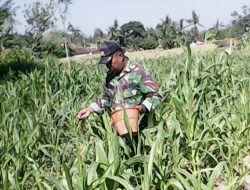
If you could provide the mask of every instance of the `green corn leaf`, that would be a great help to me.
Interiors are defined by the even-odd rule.
[[[209,178],[208,184],[207,187],[208,190],[212,190],[214,189],[214,185],[217,178],[220,174],[222,170],[224,165],[225,165],[225,162],[222,162],[218,163],[216,167],[215,166],[214,170]]]
[[[65,173],[68,186],[70,190],[71,190],[75,189],[73,188],[72,177],[70,174],[69,169],[66,165],[67,164],[63,164],[63,168]]]

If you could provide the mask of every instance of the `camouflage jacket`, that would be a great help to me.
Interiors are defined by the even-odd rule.
[[[117,110],[120,110],[124,108],[132,108],[137,105],[143,104],[147,109],[149,111],[153,110],[160,104],[162,100],[162,96],[156,82],[152,78],[148,71],[145,70],[142,65],[134,64],[130,61],[129,61],[122,72],[110,80],[104,87],[104,92],[102,97],[98,100],[90,105],[90,106],[96,113],[101,114],[105,109],[111,113]]]

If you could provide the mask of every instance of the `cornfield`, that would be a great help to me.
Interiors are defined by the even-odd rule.
[[[101,66],[72,63],[70,69],[64,64],[60,65],[53,58],[47,57],[44,70],[36,69],[27,74],[21,74],[17,77],[10,75],[8,80],[1,81],[0,86],[0,189],[61,189],[79,190],[96,189],[102,190],[123,189],[134,190],[138,189],[149,190],[154,189],[175,190],[213,190],[219,184],[230,190],[246,189],[246,179],[250,171],[249,163],[243,161],[250,153],[250,55],[243,55],[235,53],[231,55],[216,51],[193,56],[189,50],[175,57],[151,59],[137,61],[147,67],[161,87],[164,97],[163,103],[156,111],[154,115],[150,114],[147,128],[141,131],[136,138],[124,140],[116,135],[112,128],[108,114],[104,113],[101,117],[93,114],[87,121],[79,122],[76,116],[79,110],[87,106],[99,97],[102,92],[102,86],[105,76],[105,68]]]

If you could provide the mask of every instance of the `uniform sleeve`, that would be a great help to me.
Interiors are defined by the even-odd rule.
[[[143,102],[142,103],[147,109],[149,111],[155,110],[161,103],[163,98],[159,88],[157,84],[153,79],[149,72],[142,69],[141,71],[142,79],[141,77],[140,89],[142,94],[145,98]]]
[[[96,113],[100,115],[101,114],[104,112],[105,108],[109,108],[110,106],[110,101],[107,95],[107,91],[108,91],[106,87],[104,87],[104,91],[102,97],[96,101],[90,104],[89,107],[91,107]]]

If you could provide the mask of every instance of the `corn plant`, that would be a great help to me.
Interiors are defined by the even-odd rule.
[[[108,190],[115,189],[168,189],[173,190],[178,189],[213,190],[219,183],[232,190],[244,188],[245,179],[249,173],[249,168],[244,166],[243,159],[249,154],[250,146],[249,140],[250,130],[250,56],[235,52],[231,55],[218,51],[193,56],[189,48],[183,54],[175,57],[136,61],[149,69],[161,87],[164,98],[162,104],[149,118],[148,127],[132,138],[124,139],[118,136],[111,126],[109,115],[105,113],[100,117],[93,114],[87,121],[79,122],[76,117],[79,110],[98,98],[102,91],[102,86],[105,76],[105,68],[97,65],[86,65],[72,62],[70,72],[67,66],[58,64],[53,58],[49,57],[45,60],[45,69],[37,69],[25,74],[20,73],[16,78],[11,74],[0,82],[0,189],[71,189],[83,190],[92,189]]]

